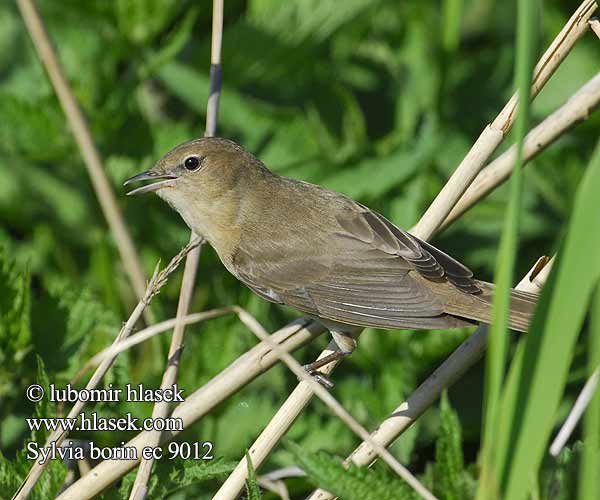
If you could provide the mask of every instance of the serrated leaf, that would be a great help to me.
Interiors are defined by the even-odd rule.
[[[419,497],[404,481],[384,475],[380,472],[350,464],[347,469],[342,465],[341,460],[331,456],[324,452],[310,453],[291,441],[286,441],[286,447],[293,455],[297,463],[307,474],[313,484],[328,491],[345,500],[412,500]]]
[[[6,248],[0,245],[0,365],[20,363],[28,352],[31,338],[30,317],[30,276],[27,270],[19,267],[8,255]]]
[[[262,496],[257,481],[255,470],[249,455],[247,449],[245,453],[248,474],[248,478],[245,482],[247,495],[248,500],[261,500]]]
[[[443,392],[440,405],[440,436],[436,443],[436,462],[434,466],[435,484],[434,491],[442,498],[449,500],[462,500],[471,496],[467,490],[465,480],[464,461],[462,449],[462,430],[456,413],[450,406],[446,390]]]

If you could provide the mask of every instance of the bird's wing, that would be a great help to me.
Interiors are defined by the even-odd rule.
[[[276,242],[251,249],[240,246],[234,261],[237,277],[259,295],[274,302],[283,303],[309,314],[353,325],[396,328],[432,328],[456,325],[456,320],[444,314],[444,306],[440,297],[427,286],[427,281],[448,283],[468,294],[479,292],[470,270],[444,253],[395,226],[382,216],[361,205],[352,203],[335,213],[336,223],[318,248],[288,248],[284,251]]]

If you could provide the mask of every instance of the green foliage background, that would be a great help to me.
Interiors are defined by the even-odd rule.
[[[218,134],[238,140],[276,172],[336,189],[379,211],[405,229],[415,223],[483,128],[497,114],[513,90],[515,2],[460,0],[400,2],[396,0],[226,0],[223,52],[223,86]],[[35,411],[23,396],[26,386],[38,379],[36,357],[42,358],[49,381],[64,385],[90,356],[110,343],[135,301],[71,133],[12,1],[0,5],[0,453],[12,461],[29,435],[24,419]],[[42,0],[40,8],[70,80],[85,111],[148,276],[159,258],[168,261],[189,239],[186,225],[158,197],[125,198],[121,184],[124,179],[147,168],[175,144],[203,134],[208,85],[211,14],[210,1],[142,0]],[[336,374],[335,396],[368,428],[374,427],[469,334],[468,329],[440,332],[366,331],[356,352]],[[483,367],[474,367],[451,391],[441,410],[433,408],[393,445],[393,453],[442,498],[464,498],[474,495],[473,472],[480,439]],[[535,160],[524,172],[524,205],[516,274],[522,275],[541,254],[552,254],[560,241],[577,186],[595,144],[600,119],[593,115]],[[215,455],[226,460],[212,472],[187,474],[204,484],[178,491],[178,498],[210,498],[228,462],[239,460],[297,381],[293,375],[277,365],[183,434],[186,441],[214,441]],[[503,186],[436,239],[435,243],[471,267],[480,278],[491,280],[508,194]],[[179,383],[190,393],[257,342],[233,317],[189,327]],[[249,309],[270,331],[282,326],[296,314],[258,299],[226,273],[211,249],[204,249],[192,311],[234,304]],[[314,450],[344,456],[358,443],[356,437],[321,404],[314,401],[288,434],[302,449],[279,448],[262,471],[297,462],[303,449],[307,470]],[[586,35],[533,104],[533,122],[540,122],[598,70],[598,40]],[[104,381],[121,387],[129,381],[158,388],[169,342],[166,336],[120,356]],[[578,449],[568,449],[559,461],[546,460],[539,487],[541,498],[570,498]],[[540,19],[542,52],[579,3],[546,0]],[[585,376],[584,339],[578,345],[559,419],[563,417]],[[181,276],[178,272],[152,304],[158,319],[174,316]],[[98,405],[101,415],[116,416],[129,411],[139,418],[151,416],[152,405],[122,402]],[[74,437],[93,438],[99,446],[115,445],[133,436],[123,433],[80,434]],[[303,362],[313,358],[327,340],[323,337],[296,355]],[[299,498],[310,489],[311,481],[291,481],[292,492]],[[317,455],[312,469],[324,471],[328,456]],[[363,470],[348,475],[349,491],[353,480],[365,481]],[[375,472],[382,481],[394,481],[382,467]]]

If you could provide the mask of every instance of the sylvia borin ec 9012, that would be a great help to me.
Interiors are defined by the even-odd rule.
[[[239,280],[265,300],[289,306],[318,320],[330,331],[338,347],[337,351],[309,366],[311,371],[352,352],[356,345],[355,335],[364,327],[395,329],[439,329],[461,327],[478,321],[489,322],[494,285],[474,279],[472,271],[452,257],[394,225],[380,214],[343,195],[312,184],[280,176],[269,171],[262,162],[233,141],[220,138],[201,138],[184,143],[171,150],[149,170],[127,180],[125,184],[140,181],[153,181],[127,194],[155,192],[179,213],[191,230],[209,242],[226,268]],[[514,330],[526,331],[536,300],[536,295],[512,290],[509,324]]]

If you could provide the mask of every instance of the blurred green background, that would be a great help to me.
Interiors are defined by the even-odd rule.
[[[414,225],[482,130],[496,115],[513,91],[515,3],[489,0],[402,1],[394,0],[226,0],[223,48],[223,84],[218,134],[237,140],[277,173],[314,182],[344,193],[381,212],[404,229]],[[136,302],[73,138],[14,4],[0,3],[0,451],[10,460],[29,435],[24,420],[34,409],[24,398],[24,388],[36,380],[36,354],[42,358],[51,381],[64,385],[90,356],[109,344]],[[208,86],[212,2],[164,0],[45,0],[38,3],[63,65],[87,116],[148,277],[159,259],[166,262],[186,243],[190,233],[177,214],[155,196],[125,198],[122,180],[147,168],[174,145],[203,134]],[[363,425],[372,429],[470,333],[470,329],[440,332],[366,331],[356,353],[336,372],[334,394]],[[524,274],[541,254],[552,254],[561,238],[574,193],[598,136],[599,117],[595,115],[562,138],[526,168],[518,275]],[[293,375],[278,365],[223,404],[184,434],[184,440],[213,440],[215,456],[238,461],[297,382]],[[473,269],[479,278],[491,280],[509,190],[501,187],[433,241]],[[189,327],[179,380],[189,394],[257,342],[253,335],[232,317]],[[249,310],[272,332],[297,315],[259,299],[226,272],[211,249],[203,249],[192,311],[237,304]],[[533,105],[534,124],[559,106],[598,70],[598,40],[590,34],[584,36]],[[429,477],[438,496],[449,498],[434,480],[443,430],[439,409],[433,408],[391,447],[402,463]],[[319,402],[313,402],[295,424],[288,436],[308,451],[325,450],[345,457],[358,442],[355,436]],[[483,364],[472,369],[448,394],[463,431],[458,451],[464,456],[466,476],[479,448]],[[119,386],[132,382],[159,387],[169,341],[167,334],[120,356],[104,381]],[[579,2],[546,0],[541,13],[539,55],[560,30]],[[152,304],[159,320],[174,316],[182,271],[177,272]],[[566,456],[545,466],[548,499],[553,485],[567,493],[572,450]],[[101,415],[116,416],[128,411],[139,417],[151,416],[152,405],[123,402],[97,405]],[[585,375],[583,355],[576,357],[561,414],[563,418]],[[105,447],[133,437],[125,433],[78,434]],[[265,471],[291,463],[291,453],[279,448],[264,467]],[[324,336],[295,356],[303,363],[311,360],[327,342]],[[215,492],[218,481],[179,494],[195,498]],[[311,487],[299,479],[291,485],[298,498]]]

